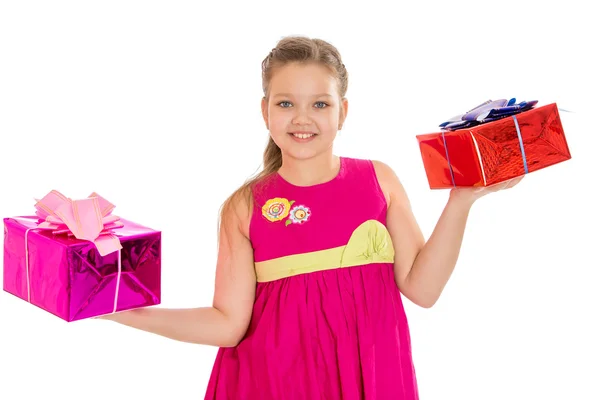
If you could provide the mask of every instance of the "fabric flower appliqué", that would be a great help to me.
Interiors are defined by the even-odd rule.
[[[290,208],[293,203],[284,198],[275,198],[267,201],[262,208],[262,213],[264,217],[268,220],[272,222],[281,221],[289,215]]]
[[[268,221],[273,222],[281,221],[287,217],[289,218],[285,221],[285,226],[288,226],[292,224],[302,224],[306,222],[311,215],[311,210],[307,207],[303,205],[298,205],[293,208],[292,207],[295,201],[290,201],[284,198],[274,198],[269,200],[262,206],[262,214]]]
[[[286,226],[292,223],[299,224],[305,223],[309,219],[311,212],[309,208],[305,206],[299,205],[290,210],[289,218],[286,222]]]

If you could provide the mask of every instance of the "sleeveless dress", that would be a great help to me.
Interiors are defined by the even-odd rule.
[[[409,329],[400,293],[395,283],[393,269],[394,250],[386,225],[387,203],[380,188],[372,161],[340,157],[340,170],[335,178],[325,183],[307,187],[295,186],[277,174],[254,193],[256,207],[250,222],[250,239],[253,247],[257,280],[256,295],[250,324],[244,337],[236,347],[219,349],[209,381],[205,399],[316,400],[379,400],[383,399],[418,400],[418,390],[412,358]]]

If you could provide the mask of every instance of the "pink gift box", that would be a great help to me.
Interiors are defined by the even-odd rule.
[[[107,250],[92,240],[80,239],[61,229],[40,228],[44,221],[39,214],[35,216],[4,218],[4,237],[3,290],[69,322],[135,308],[157,305],[161,302],[161,232],[118,217],[118,229],[112,229],[109,236],[118,244]],[[76,215],[77,223],[86,219]],[[110,224],[115,225],[115,218],[110,218]]]

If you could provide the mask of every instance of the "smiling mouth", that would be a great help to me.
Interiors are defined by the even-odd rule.
[[[298,139],[308,139],[315,136],[317,134],[310,132],[292,132],[289,134]]]

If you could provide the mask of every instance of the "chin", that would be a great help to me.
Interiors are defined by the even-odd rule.
[[[289,148],[282,149],[283,154],[288,157],[298,160],[306,160],[314,158],[323,154],[327,152],[329,148],[316,149],[304,148],[291,148],[287,147]]]
[[[313,150],[305,149],[282,149],[283,154],[288,157],[298,160],[305,160],[313,158],[319,154],[320,153]]]
[[[299,142],[291,138],[286,133],[285,138],[283,135],[274,138],[276,143],[281,149],[283,154],[288,157],[298,160],[305,160],[313,158],[327,152],[333,145],[332,141],[330,142],[328,135],[318,136],[311,140],[304,142]]]

